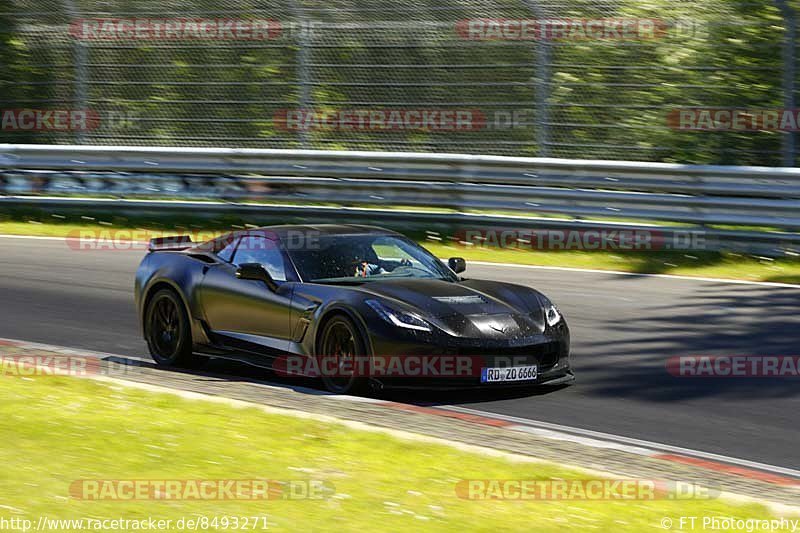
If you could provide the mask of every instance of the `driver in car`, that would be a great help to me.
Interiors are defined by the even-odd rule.
[[[362,256],[358,256],[354,261],[355,268],[354,277],[365,277],[377,275],[387,274],[392,271],[387,270],[380,265],[369,261]],[[402,258],[398,266],[411,266],[411,261]]]
[[[387,272],[384,268],[379,265],[368,262],[366,259],[356,259],[355,264],[355,270],[354,277],[364,277],[383,274],[386,274]]]

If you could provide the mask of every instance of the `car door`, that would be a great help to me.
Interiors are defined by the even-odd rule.
[[[269,354],[286,351],[291,336],[290,325],[291,302],[293,283],[288,280],[286,259],[277,239],[270,235],[248,234],[240,236],[231,259],[209,266],[201,284],[200,300],[206,322],[213,333],[229,346],[265,352]],[[245,263],[261,263],[279,286],[273,291],[260,281],[238,279],[235,274],[238,266]]]

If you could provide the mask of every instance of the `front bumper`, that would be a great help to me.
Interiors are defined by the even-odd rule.
[[[533,381],[494,383],[484,383],[462,380],[438,380],[434,379],[425,381],[403,380],[390,380],[372,379],[378,390],[399,390],[451,391],[474,390],[509,390],[533,388],[558,387],[572,384],[576,379],[571,369],[566,371],[557,373],[548,372],[546,376],[540,375],[538,379]]]
[[[455,372],[448,375],[436,373],[426,375],[390,376],[373,376],[372,380],[379,388],[404,389],[468,389],[472,388],[503,389],[537,386],[556,386],[571,383],[574,379],[570,362],[570,332],[564,320],[554,327],[549,327],[541,334],[517,338],[489,339],[460,338],[433,332],[429,333],[389,330],[393,335],[381,335],[385,328],[373,330],[370,340],[373,355],[394,358],[429,356],[447,356],[467,359],[472,371],[467,375]],[[491,368],[536,365],[538,370],[536,379],[523,381],[488,383],[481,383],[480,372],[481,368]]]

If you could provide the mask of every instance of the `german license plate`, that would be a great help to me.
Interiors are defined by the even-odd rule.
[[[537,365],[524,366],[499,368],[482,368],[481,375],[481,383],[509,382],[528,381],[536,380],[538,375],[538,369]]]

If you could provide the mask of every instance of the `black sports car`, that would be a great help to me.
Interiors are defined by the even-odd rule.
[[[570,333],[562,314],[543,294],[529,287],[498,282],[464,279],[458,276],[466,267],[463,258],[450,258],[447,266],[421,246],[397,233],[375,227],[352,225],[317,225],[309,226],[277,226],[234,232],[198,245],[186,237],[153,239],[135,277],[136,305],[149,350],[158,365],[192,366],[210,357],[226,358],[275,369],[286,374],[321,377],[327,389],[339,393],[354,392],[366,387],[457,388],[480,386],[563,384],[573,381],[569,358]]]

